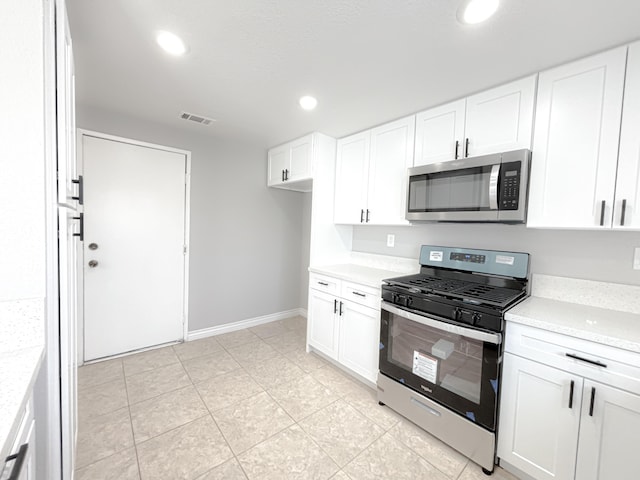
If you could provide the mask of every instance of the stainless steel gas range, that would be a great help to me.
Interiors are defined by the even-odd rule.
[[[529,255],[524,253],[467,249],[425,245],[421,249],[420,258],[421,270],[418,274],[384,280],[382,288],[381,329],[378,386],[378,400],[412,421],[479,464],[487,475],[494,470],[498,406],[505,311],[528,296]]]

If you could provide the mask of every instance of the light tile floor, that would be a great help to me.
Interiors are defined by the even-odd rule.
[[[76,479],[81,480],[157,480],[314,479],[359,480],[363,479],[514,480],[513,476],[498,468],[492,477],[486,477],[478,466],[386,407],[379,406],[374,391],[317,356],[305,352],[305,318],[297,317],[248,329],[84,366],[78,372],[79,425]]]

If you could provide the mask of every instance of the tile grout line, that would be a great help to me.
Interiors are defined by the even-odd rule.
[[[127,383],[127,378],[126,374],[124,370],[124,361],[122,361],[123,376],[125,388],[125,392],[127,397],[127,408],[129,415],[130,426],[134,449],[136,457],[136,462],[139,480],[143,479],[141,471],[139,456],[138,452],[137,443],[135,437],[135,433],[133,427],[132,417],[131,412],[131,407]]]

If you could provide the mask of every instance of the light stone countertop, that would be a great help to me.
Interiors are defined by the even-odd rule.
[[[540,297],[530,297],[508,311],[505,317],[507,321],[518,323],[595,342],[602,344],[640,353],[640,314],[623,312]]]
[[[45,340],[44,335],[44,298],[0,302],[0,364],[2,368],[2,375],[0,383],[0,458],[2,459],[11,454],[12,442],[17,432],[23,411],[31,392],[44,355]]]
[[[383,280],[408,274],[408,273],[376,268],[355,264],[340,264],[317,267],[309,267],[310,272],[329,276],[376,288],[380,288]]]
[[[631,351],[640,353],[640,313],[638,309],[640,290],[638,286],[616,284],[542,275],[534,275],[532,283],[532,296],[510,309],[505,316],[506,321],[518,323]]]

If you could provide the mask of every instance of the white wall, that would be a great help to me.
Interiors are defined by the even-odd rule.
[[[43,9],[42,2],[25,2],[3,2],[0,24],[0,66],[2,73],[0,77],[0,290],[0,301],[27,298],[45,298],[45,200],[44,98]]]
[[[363,252],[399,256],[418,259],[420,245],[429,244],[473,248],[519,251],[531,254],[531,272],[593,280],[640,285],[640,270],[632,270],[633,248],[640,247],[640,232],[542,230],[528,229],[522,225],[480,224],[424,224],[405,227],[354,227],[353,250]],[[396,235],[394,248],[386,247],[386,236],[389,232]]]
[[[239,141],[221,140],[208,135],[210,127],[195,124],[184,130],[178,130],[105,111],[79,105],[77,119],[78,127],[192,151],[189,330],[192,331],[298,308],[301,297],[301,273],[304,201],[303,194],[266,187],[266,146]]]

